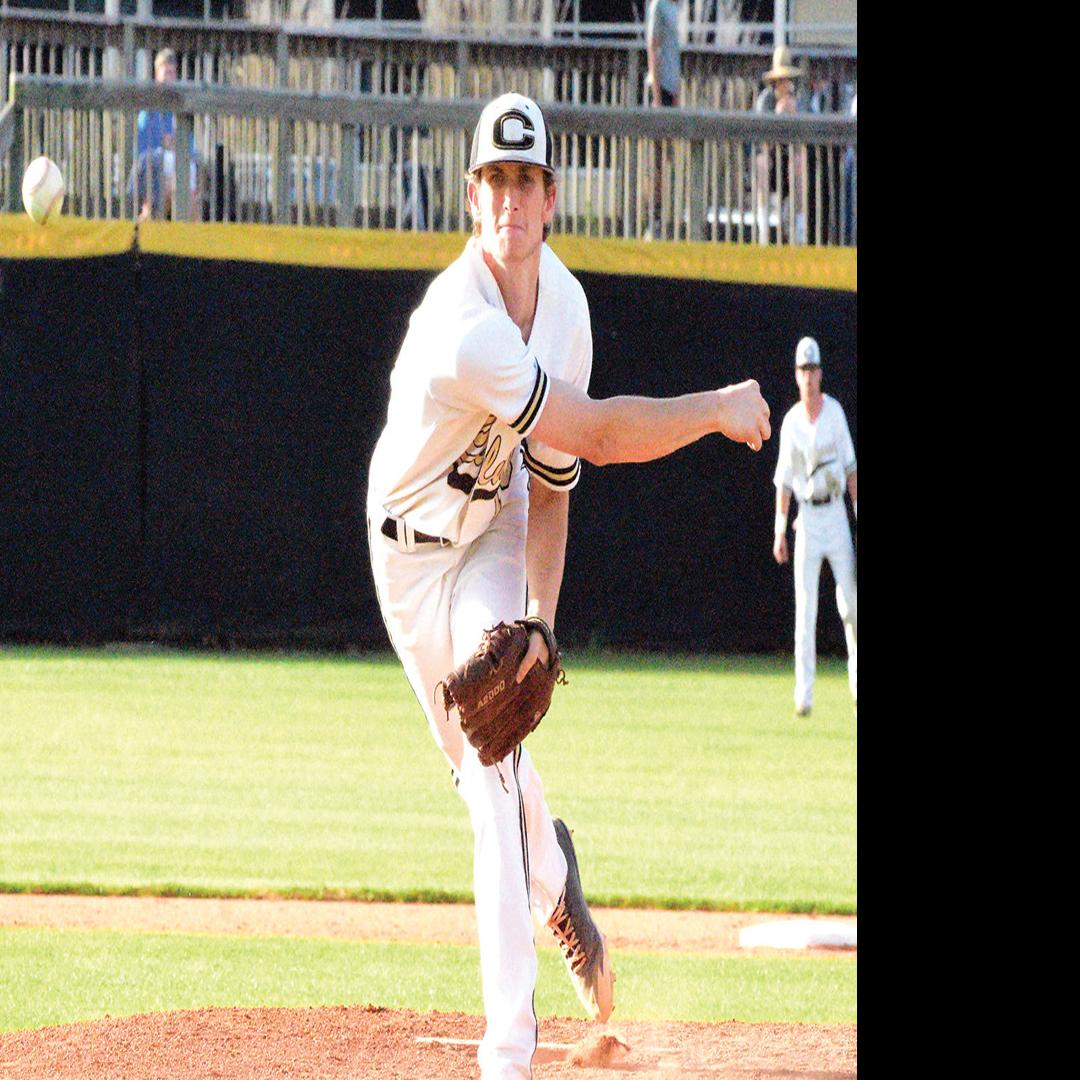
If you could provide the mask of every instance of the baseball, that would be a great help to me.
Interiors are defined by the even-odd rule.
[[[46,156],[40,156],[31,162],[24,173],[22,183],[22,196],[25,209],[34,222],[44,225],[51,219],[59,214],[65,193],[65,184],[58,166]]]

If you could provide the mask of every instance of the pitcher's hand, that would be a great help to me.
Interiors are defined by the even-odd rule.
[[[755,452],[760,450],[762,445],[771,435],[771,427],[769,422],[770,408],[760,392],[759,384],[753,379],[717,390],[720,401],[719,431],[733,441],[746,443]]]

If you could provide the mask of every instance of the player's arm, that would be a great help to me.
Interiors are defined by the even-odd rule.
[[[530,485],[526,555],[528,590],[527,616],[539,616],[554,630],[557,605],[563,577],[568,529],[569,492],[552,489],[534,478]],[[546,664],[550,658],[543,634],[535,630],[530,636],[529,648],[518,670],[519,683],[537,659]]]
[[[854,514],[857,520],[857,469],[851,471],[847,476],[847,489],[851,499]]]
[[[774,557],[779,564],[785,564],[788,560],[788,548],[786,535],[791,494],[791,490],[779,483],[776,488],[776,508],[774,524],[774,540],[773,551]]]
[[[720,389],[667,398],[620,396],[595,400],[568,382],[551,377],[549,396],[534,430],[537,439],[555,449],[598,465],[648,461],[663,457],[709,434],[720,433],[757,451],[770,436],[769,409],[754,379]]]

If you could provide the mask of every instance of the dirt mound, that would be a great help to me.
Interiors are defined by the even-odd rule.
[[[461,1080],[477,1077],[476,1044],[483,1032],[482,1017],[345,1006],[301,1009],[211,1009],[110,1019],[0,1035],[0,1074],[35,1080],[101,1080],[122,1077],[126,1080],[190,1080],[217,1077],[239,1080],[319,1077],[323,1080],[370,1078]],[[835,1080],[856,1076],[856,1027],[770,1024],[611,1023],[602,1031],[630,1047],[610,1056],[608,1068],[574,1066],[569,1060],[575,1048],[588,1040],[596,1043],[597,1028],[581,1020],[543,1019],[534,1064],[534,1080],[559,1077],[598,1078],[625,1071],[644,1077],[809,1078]]]

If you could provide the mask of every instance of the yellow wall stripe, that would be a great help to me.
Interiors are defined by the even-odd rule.
[[[766,247],[754,245],[695,242],[658,243],[630,240],[584,238],[579,236],[553,236],[550,245],[570,269],[601,273],[668,277],[673,278],[857,291],[857,250],[852,248],[798,247]]]
[[[148,222],[141,229],[140,244],[143,251],[196,257],[250,260],[289,264],[376,269],[442,270],[459,255],[467,238],[464,233],[442,234],[265,225],[219,224],[183,224]],[[554,235],[550,245],[571,270],[624,275],[639,275],[857,291],[855,248],[771,248],[746,245],[699,243],[660,243]]]
[[[369,269],[395,269],[442,270],[459,255],[465,243],[464,234],[442,234],[288,226],[261,224],[205,223],[177,223],[147,221],[140,229],[140,247],[143,252],[215,259],[231,259],[293,265]]]
[[[37,225],[25,214],[0,214],[0,258],[79,258],[119,254],[130,249],[134,235],[134,224],[129,221],[101,221],[62,216],[44,225]]]
[[[464,233],[442,234],[249,224],[150,222],[139,227],[139,245],[144,252],[199,258],[231,259],[293,265],[370,269],[442,270],[461,252],[466,238]],[[783,247],[702,243],[660,243],[554,235],[550,245],[572,271],[857,291],[857,250],[851,248]],[[46,226],[35,226],[26,215],[0,215],[0,257],[74,257],[122,252],[130,246],[133,227],[131,222],[96,222],[64,217]]]

